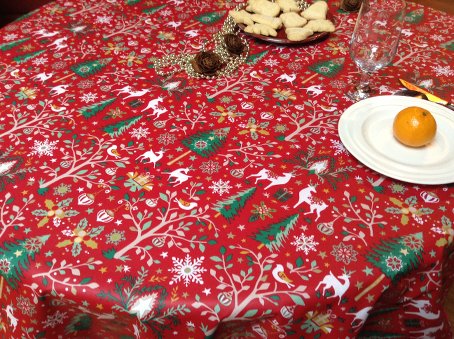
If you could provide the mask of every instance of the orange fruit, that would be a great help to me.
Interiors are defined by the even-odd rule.
[[[437,124],[432,114],[427,110],[423,108],[415,106],[411,106],[400,111],[396,116],[393,123],[393,133],[396,139],[407,146],[416,147],[420,147],[428,144],[434,139],[437,128]]]

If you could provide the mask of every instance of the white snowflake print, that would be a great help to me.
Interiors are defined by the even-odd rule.
[[[213,193],[217,193],[221,196],[225,193],[229,193],[229,190],[233,187],[229,185],[229,182],[231,181],[223,181],[221,178],[220,180],[216,182],[215,181],[211,182],[214,183],[210,186],[208,187],[211,188],[213,191]]]
[[[56,148],[55,144],[56,145],[57,141],[53,141],[49,142],[50,141],[46,139],[46,140],[42,142],[37,140],[34,141],[34,145],[32,148],[32,152],[31,150],[30,155],[37,155],[40,157],[44,155],[49,156],[53,156],[53,152]]]
[[[18,36],[17,34],[13,33],[9,34],[6,34],[4,37],[5,42],[6,41],[10,41],[15,40]]]
[[[444,66],[440,65],[437,65],[431,68],[433,69],[431,70],[435,71],[437,76],[443,76],[441,75],[449,76],[453,76],[454,74],[454,72],[449,65]]]
[[[180,281],[184,281],[185,286],[188,286],[191,281],[198,284],[203,284],[203,280],[201,274],[207,270],[201,266],[204,259],[203,256],[197,259],[192,260],[188,253],[184,260],[173,257],[172,258],[175,267],[168,271],[176,274],[172,279],[170,285],[177,283]]]
[[[109,16],[106,15],[102,16],[97,16],[95,23],[99,23],[103,24],[103,23],[107,24],[111,24],[110,23],[112,19],[112,16]]]
[[[57,324],[63,324],[63,321],[66,317],[67,319],[67,313],[65,312],[56,311],[53,315],[48,315],[46,321],[43,322],[44,326],[42,327],[46,328],[48,327],[55,328],[56,325],[57,327]]]
[[[335,150],[334,156],[335,155],[344,154],[348,155],[348,152],[345,147],[340,141],[336,140],[331,140],[331,142],[332,146],[330,148]]]
[[[299,251],[304,251],[305,254],[308,255],[309,251],[316,251],[316,247],[319,243],[314,241],[314,235],[306,237],[303,233],[299,237],[295,236],[294,235],[295,241],[291,243],[292,245],[296,246],[296,250]]]
[[[89,93],[84,93],[81,98],[82,101],[86,103],[92,102],[92,101],[96,100],[98,95],[95,93],[87,92]]]
[[[272,58],[271,58],[264,60],[265,65],[272,67],[274,67],[278,65],[279,65],[279,61],[276,60]]]
[[[142,138],[146,138],[150,132],[149,132],[148,128],[138,127],[139,128],[134,128],[130,133],[132,138],[137,138],[138,140]]]
[[[39,57],[35,58],[32,62],[35,66],[43,65],[47,63],[48,62],[48,58],[44,57]]]

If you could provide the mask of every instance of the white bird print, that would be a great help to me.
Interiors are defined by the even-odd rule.
[[[120,158],[120,156],[117,150],[117,145],[113,145],[111,146],[107,149],[107,153],[112,156],[116,158]]]
[[[14,69],[14,70],[10,72],[10,75],[16,78],[17,78],[19,77],[18,72],[19,74],[19,69]]]
[[[295,285],[291,284],[293,281],[289,279],[286,275],[284,271],[284,267],[280,264],[277,264],[275,268],[273,269],[272,274],[276,281],[286,284],[289,288],[294,286]]]
[[[53,112],[61,112],[67,109],[66,107],[60,107],[56,105],[52,104],[51,103],[50,107]]]
[[[252,71],[250,74],[251,77],[254,78],[258,79],[262,79],[262,77],[256,72],[258,71]]]
[[[175,197],[174,201],[177,202],[177,203],[181,209],[187,210],[191,210],[197,206],[197,204],[196,202],[192,202],[190,203],[181,199],[176,199]]]

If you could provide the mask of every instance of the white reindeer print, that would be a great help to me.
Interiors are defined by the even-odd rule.
[[[351,282],[349,281],[350,275],[345,273],[337,277],[333,275],[331,271],[325,276],[321,282],[317,285],[316,290],[318,290],[321,285],[324,285],[322,293],[324,295],[326,290],[331,288],[334,290],[334,294],[328,297],[329,298],[339,297],[339,301],[338,304],[340,304],[342,297],[349,287]],[[343,283],[340,282],[339,279],[343,280]]]
[[[57,96],[62,94],[66,92],[69,85],[59,85],[51,88],[50,93],[53,96]]]
[[[199,34],[199,30],[195,29],[191,30],[189,30],[184,33],[186,37],[192,38],[197,37]]]
[[[321,86],[323,85],[312,85],[312,86],[305,88],[301,88],[307,91],[306,92],[306,93],[314,97],[315,97],[323,93],[325,91],[321,89]]]
[[[316,185],[309,184],[308,187],[302,189],[299,193],[299,198],[298,202],[294,205],[294,209],[295,208],[304,202],[308,204],[310,208],[308,212],[304,213],[306,216],[306,214],[310,214],[315,212],[317,216],[315,220],[318,220],[320,216],[320,213],[328,207],[328,205],[321,200],[312,197],[312,193],[316,193]]]
[[[247,178],[252,177],[256,177],[255,183],[256,185],[259,180],[265,180],[265,179],[270,181],[269,185],[265,187],[265,190],[273,186],[279,185],[283,185],[289,182],[292,177],[294,177],[294,173],[290,173],[284,172],[282,176],[276,176],[272,174],[274,173],[266,169],[262,169],[256,174],[252,174],[247,177]]]
[[[58,34],[59,33],[58,31],[54,32],[49,32],[45,29],[40,29],[40,30],[33,32],[33,34],[38,36],[39,38],[52,37]]]
[[[438,338],[435,335],[437,332],[442,330],[444,326],[444,325],[443,321],[439,326],[431,327],[419,330],[420,331],[411,331],[410,333],[418,334],[420,335],[416,338],[426,339],[431,338]]]
[[[368,316],[369,312],[372,308],[371,306],[368,306],[354,313],[348,313],[346,314],[353,315],[354,315],[354,319],[352,320],[351,324],[353,328],[360,327],[362,327]],[[360,321],[356,323],[357,324],[353,324],[358,320]]]
[[[132,90],[131,86],[127,85],[122,88],[114,90],[112,91],[114,92],[118,92],[118,94],[130,94],[123,99],[126,99],[132,97],[139,97],[144,95],[150,91],[150,89],[144,89],[137,91]]]
[[[428,300],[411,300],[408,305],[408,306],[412,306],[418,309],[418,311],[414,312],[409,312],[405,311],[406,314],[412,314],[417,315],[425,319],[431,320],[438,319],[440,316],[440,311],[439,309],[437,313],[430,312],[431,302]]]
[[[130,93],[132,89],[131,90],[131,86],[127,85],[127,86],[122,87],[124,88],[116,89],[112,90],[112,92],[118,92],[118,94],[126,93]]]
[[[278,81],[285,82],[293,84],[293,82],[296,78],[296,74],[295,73],[289,74],[283,73],[285,74],[282,74],[275,79]]]
[[[155,168],[156,167],[156,163],[163,157],[164,151],[165,150],[157,151],[155,154],[150,148],[150,150],[140,155],[135,159],[141,162],[146,159],[145,163],[153,163],[153,167]]]
[[[311,184],[307,186],[309,187],[303,188],[305,189],[300,190],[299,194],[299,198],[298,202],[294,205],[294,209],[302,203],[305,202],[310,205],[311,203],[311,194],[316,192],[316,185],[311,185]]]
[[[54,50],[58,51],[64,48],[68,47],[68,46],[65,42],[68,38],[69,37],[65,37],[57,39],[56,40],[47,46],[51,47],[49,46],[55,46],[54,49]]]
[[[180,26],[181,26],[182,22],[181,21],[175,22],[177,21],[171,21],[167,23],[166,26],[176,29],[177,28]]]
[[[53,76],[53,73],[47,73],[43,72],[38,74],[34,77],[33,78],[34,80],[38,80],[42,82],[43,83],[49,79]]]
[[[179,168],[169,173],[169,181],[172,177],[173,178],[176,180],[172,181],[173,184],[177,183],[177,184],[173,186],[177,186],[188,180],[191,176],[187,175],[187,174],[190,170],[190,168]]]
[[[135,91],[130,91],[128,96],[127,96],[123,99],[126,99],[132,97],[140,97],[144,95],[150,91],[150,89],[141,89],[143,90]]]
[[[159,108],[159,102],[160,104],[163,100],[163,97],[160,96],[160,97],[150,100],[147,105],[143,110],[142,108],[142,112],[152,108],[153,112],[151,115],[155,116],[155,120],[162,114],[168,111],[167,110],[166,108]]]

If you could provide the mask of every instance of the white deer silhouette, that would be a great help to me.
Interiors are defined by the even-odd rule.
[[[431,306],[431,302],[428,300],[411,300],[408,306],[413,306],[419,310],[415,312],[404,312],[407,314],[412,314],[417,315],[425,319],[431,320],[438,319],[440,316],[440,310],[438,310],[438,313],[429,312],[428,310],[429,310]]]
[[[339,301],[338,304],[340,304],[342,297],[349,287],[351,282],[349,281],[350,275],[345,273],[337,277],[333,275],[331,271],[325,276],[321,282],[317,285],[316,290],[318,290],[321,285],[324,285],[322,293],[323,295],[327,289],[331,288],[334,290],[334,294],[328,297],[329,298],[339,297]],[[343,283],[340,282],[339,279],[343,280],[345,282]]]
[[[40,29],[40,30],[33,32],[33,34],[38,35],[39,38],[50,37],[52,37],[58,34],[59,33],[58,31],[54,32],[49,32],[45,29]]]
[[[321,85],[312,85],[312,86],[305,88],[301,88],[306,90],[306,93],[310,94],[310,95],[315,97],[323,93],[325,91],[321,89]]]
[[[50,93],[52,96],[56,96],[62,94],[66,92],[69,85],[59,85],[51,88]]]
[[[192,38],[197,37],[199,34],[199,30],[195,29],[191,30],[189,30],[184,33],[185,35],[186,36]]]
[[[146,160],[145,163],[153,163],[154,169],[156,166],[156,164],[163,156],[164,151],[162,150],[155,153],[150,148],[150,150],[140,155],[135,159],[140,161],[138,162],[143,162],[141,161]]]
[[[167,23],[166,26],[176,29],[177,28],[180,26],[181,26],[182,22],[181,21],[175,22],[177,21],[171,21]]]
[[[283,73],[285,74],[282,74],[275,79],[278,81],[292,83],[293,85],[293,81],[296,79],[296,75],[295,73],[289,74]]]
[[[266,169],[262,169],[256,174],[252,174],[247,177],[247,178],[252,177],[256,177],[255,184],[260,180],[265,180],[265,179],[270,181],[269,185],[265,187],[265,190],[273,186],[279,185],[283,185],[289,182],[292,177],[294,177],[293,173],[284,172],[282,176],[276,176],[270,171]]]
[[[140,97],[144,95],[150,91],[150,89],[144,89],[137,91],[133,91],[127,92],[130,94],[123,99],[126,99],[132,97]]]
[[[162,114],[168,111],[167,110],[166,108],[160,108],[159,105],[163,100],[163,97],[160,96],[160,97],[150,100],[147,105],[143,110],[142,108],[142,112],[146,110],[151,109],[153,110],[153,113],[151,115],[155,116],[155,120]]]
[[[172,177],[173,178],[176,180],[172,181],[173,184],[177,183],[177,184],[173,186],[177,186],[188,180],[191,176],[188,176],[187,174],[190,170],[190,168],[179,168],[169,173],[169,181]]]
[[[64,42],[69,38],[67,37],[64,37],[57,39],[47,46],[56,46],[53,48],[57,51],[59,51],[61,49],[68,47],[68,45]]]
[[[304,213],[305,214],[310,214],[316,212],[317,216],[315,220],[318,220],[320,216],[320,213],[328,207],[328,205],[321,200],[319,199],[313,198],[311,195],[316,192],[316,185],[311,185],[299,191],[299,198],[298,202],[294,205],[294,209],[295,208],[304,202],[308,204],[310,208],[308,212]]]
[[[316,185],[312,185],[310,184],[305,188],[300,190],[299,194],[299,198],[298,202],[294,205],[294,209],[302,203],[305,202],[310,205],[311,205],[311,194],[316,192]]]
[[[425,339],[430,338],[436,338],[438,337],[434,336],[437,332],[442,330],[444,326],[444,322],[443,322],[438,326],[432,327],[423,329],[418,331],[411,331],[410,333],[420,334],[417,338]]]
[[[353,328],[362,326],[366,320],[368,316],[369,312],[372,308],[371,306],[368,306],[356,312],[352,313],[348,313],[346,314],[353,315],[354,315],[354,319],[352,320],[351,324]],[[360,320],[355,325],[354,324],[356,320]]]
[[[33,78],[34,80],[38,80],[42,82],[43,83],[49,79],[53,76],[53,73],[47,73],[43,72],[38,74],[34,77]]]
[[[131,91],[131,86],[127,85],[128,86],[124,86],[123,88],[111,90],[114,92],[118,92],[118,94],[125,93],[130,93]]]

